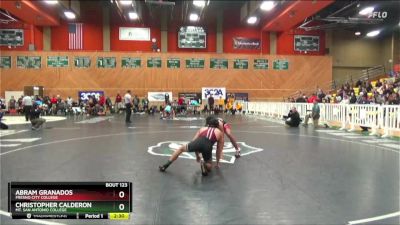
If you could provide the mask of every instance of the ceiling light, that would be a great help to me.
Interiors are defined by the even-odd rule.
[[[360,15],[367,15],[373,12],[374,11],[374,7],[367,7],[365,8],[360,11],[359,12]]]
[[[378,35],[379,35],[380,31],[378,30],[374,30],[376,31],[372,31],[366,34],[368,35],[365,36],[370,37],[374,37]]]
[[[48,0],[44,1],[44,2],[50,5],[54,5],[58,3],[58,0]]]
[[[257,18],[258,17],[252,16],[248,18],[247,21],[248,24],[255,24],[257,22]]]
[[[193,6],[194,5],[198,7],[204,7],[206,3],[205,0],[194,0],[193,2]]]
[[[191,16],[189,17],[190,21],[197,21],[199,17],[197,14],[193,13],[189,15]]]
[[[361,35],[361,32],[357,32],[359,31],[355,32],[356,37],[357,36]]]
[[[260,9],[265,11],[269,11],[273,9],[275,6],[276,5],[274,1],[265,1],[260,5]]]
[[[66,17],[66,18],[71,19],[75,19],[76,17],[75,13],[71,11],[65,11],[64,14]]]
[[[120,4],[125,5],[131,5],[132,4],[132,0],[120,0],[120,2],[119,0]]]
[[[128,14],[130,19],[134,20],[139,18],[137,13],[135,12],[129,12]]]

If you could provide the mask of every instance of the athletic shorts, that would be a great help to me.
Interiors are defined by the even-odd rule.
[[[190,152],[198,152],[202,154],[204,161],[211,161],[212,159],[212,150],[213,144],[208,138],[204,137],[200,137],[190,142],[187,146],[187,151]]]

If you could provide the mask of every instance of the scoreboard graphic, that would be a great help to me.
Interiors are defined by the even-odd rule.
[[[185,26],[187,27],[182,27],[179,29],[178,36],[178,47],[181,48],[200,48],[198,49],[206,48],[206,33],[204,28],[203,27],[189,26]]]
[[[129,219],[130,212],[132,212],[132,182],[12,182],[8,184],[8,196],[9,194],[8,210],[11,214],[13,219],[98,219],[125,220]]]

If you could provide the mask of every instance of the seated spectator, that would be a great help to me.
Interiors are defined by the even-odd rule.
[[[307,102],[305,98],[305,96],[299,96],[296,100],[295,102],[298,103],[306,103]]]
[[[289,112],[287,116],[284,116],[285,122],[285,124],[291,127],[298,127],[301,121],[300,116],[295,107],[293,107]]]
[[[315,99],[316,101],[318,98],[314,92],[311,97],[306,101],[309,103],[313,103]]]
[[[351,92],[350,99],[349,100],[349,104],[355,104],[357,101],[357,97],[356,97],[354,92]]]

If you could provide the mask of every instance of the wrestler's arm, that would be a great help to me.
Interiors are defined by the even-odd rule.
[[[224,145],[224,137],[223,132],[218,132],[218,136],[217,149],[216,153],[217,163],[216,167],[219,167],[219,163],[221,158],[222,158],[222,152]]]

